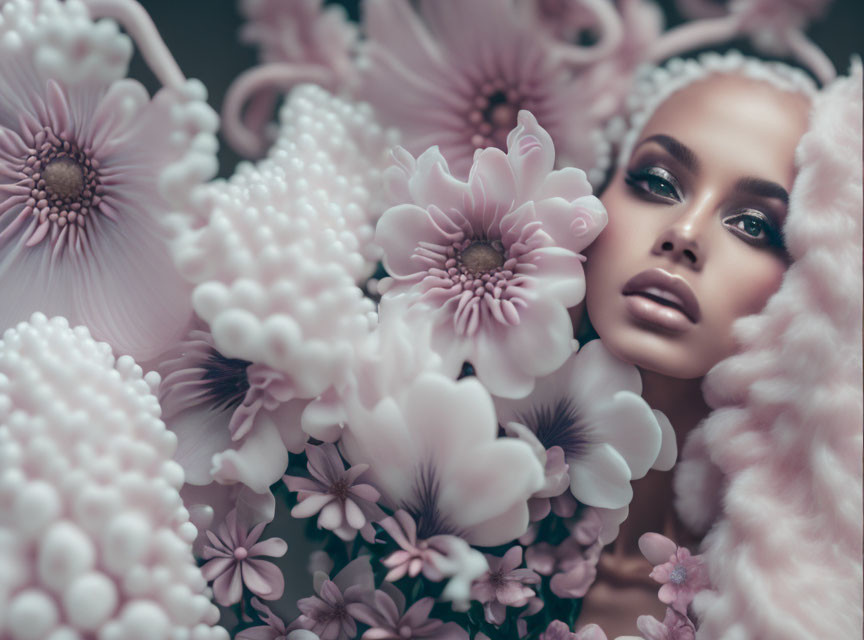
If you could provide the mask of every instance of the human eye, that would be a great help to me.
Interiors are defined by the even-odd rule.
[[[672,202],[679,202],[683,200],[682,190],[678,181],[668,170],[658,166],[650,166],[626,172],[625,181],[631,188],[646,196]]]
[[[768,247],[783,248],[782,236],[778,229],[764,213],[753,209],[745,209],[723,218],[723,224],[744,241],[758,247]]]

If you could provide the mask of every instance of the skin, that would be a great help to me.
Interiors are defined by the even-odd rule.
[[[738,318],[759,312],[779,287],[788,264],[779,233],[788,210],[782,199],[740,190],[742,177],[772,182],[789,192],[795,176],[794,151],[807,126],[809,102],[805,97],[782,92],[768,84],[735,76],[713,76],[675,93],[655,112],[641,133],[627,164],[617,170],[601,198],[610,216],[608,225],[586,253],[587,314],[605,345],[622,360],[636,364],[643,378],[643,396],[651,406],[664,412],[675,428],[679,451],[687,434],[710,412],[701,394],[702,378],[710,368],[736,351],[731,327]],[[629,514],[613,547],[602,554],[597,579],[585,599],[578,624],[599,623],[611,638],[621,635],[637,635],[636,616],[648,613],[662,620],[665,608],[657,599],[658,585],[643,579],[652,570],[637,548],[639,536],[654,530],[695,551],[698,545],[677,520],[673,507],[672,474],[653,471],[635,483]],[[687,280],[702,310],[700,320],[673,332],[633,314],[621,289],[634,275],[655,267]],[[687,168],[665,145],[648,139],[658,135],[670,136],[687,147],[698,162],[697,171]],[[771,227],[778,232],[773,241],[763,242],[761,231]],[[645,169],[650,169],[657,177],[644,177]],[[670,189],[669,175],[677,186]]]

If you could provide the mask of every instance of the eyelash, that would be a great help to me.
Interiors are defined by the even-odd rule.
[[[742,240],[756,247],[784,248],[782,236],[768,217],[762,212],[752,209],[742,209],[723,218],[722,223]],[[676,178],[667,170],[657,166],[651,166],[635,171],[628,171],[625,176],[625,183],[643,197],[661,202],[674,203],[683,201],[683,192]],[[746,224],[755,222],[759,224],[758,234],[755,236],[746,230]]]

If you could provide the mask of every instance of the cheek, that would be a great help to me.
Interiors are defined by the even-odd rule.
[[[718,274],[716,286],[710,287],[708,291],[712,298],[711,303],[719,320],[728,327],[739,318],[758,313],[762,311],[770,298],[780,287],[787,265],[782,259],[770,254],[754,256],[750,255],[748,260],[743,258],[732,262],[727,270]]]

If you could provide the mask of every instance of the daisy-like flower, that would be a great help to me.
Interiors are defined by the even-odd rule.
[[[124,77],[132,51],[129,39],[110,21],[92,21],[85,4],[76,0],[12,0],[4,6],[0,24],[0,149],[0,299],[15,302],[0,305],[0,327],[8,327],[37,310],[66,316],[71,322],[86,324],[95,337],[140,360],[151,359],[185,334],[192,316],[188,284],[180,278],[170,257],[163,221],[171,206],[156,186],[165,167],[175,171],[193,146],[215,146],[216,115],[206,105],[206,95],[200,83],[190,82],[161,90],[151,99],[141,83]],[[203,161],[207,173],[215,172],[215,157]],[[185,175],[174,179],[196,182]]]
[[[295,387],[287,375],[263,365],[225,356],[217,350],[210,333],[194,328],[182,342],[165,354],[157,369],[164,378],[160,397],[164,419],[179,441],[176,457],[186,472],[187,483],[204,486],[215,480],[222,483],[242,483],[259,493],[267,492],[271,484],[279,480],[288,465],[289,452],[300,453],[308,437],[300,427],[300,416],[308,401],[295,399]]]
[[[350,610],[356,619],[370,627],[361,637],[362,640],[468,640],[468,633],[454,622],[445,623],[440,620],[428,618],[435,601],[432,597],[421,598],[406,610],[406,600],[404,595],[399,589],[385,583],[380,590],[376,590],[372,604],[359,603],[348,605]]]
[[[241,631],[235,636],[235,640],[320,640],[318,636],[310,631],[300,629],[289,632],[284,621],[273,613],[271,609],[254,596],[251,600],[251,605],[256,611],[263,625],[259,625],[247,628]]]
[[[489,567],[487,574],[473,584],[471,590],[471,597],[484,605],[485,620],[491,624],[500,625],[506,620],[506,607],[521,607],[527,605],[530,599],[536,596],[535,590],[528,586],[540,583],[540,576],[531,569],[521,568],[523,554],[521,545],[514,545],[501,557],[486,554]]]
[[[437,582],[449,577],[449,581],[444,591],[445,599],[454,601],[457,609],[460,605],[467,605],[472,582],[484,574],[488,569],[488,564],[483,554],[473,548],[461,538],[453,535],[434,535],[425,539],[417,540],[417,526],[413,518],[405,511],[400,509],[391,517],[385,518],[378,523],[401,548],[380,561],[390,570],[384,578],[388,581],[396,581],[407,575],[413,578],[422,573],[429,581]]]
[[[676,448],[674,433],[664,415],[652,411],[641,397],[641,378],[636,368],[613,357],[598,339],[585,345],[553,374],[539,380],[532,395],[518,400],[495,397],[498,419],[501,424],[515,422],[530,428],[544,448],[561,447],[569,468],[571,493],[583,504],[610,509],[625,507],[632,498],[631,480],[643,477],[650,468],[670,469],[675,460]]]
[[[374,578],[368,557],[362,556],[348,563],[331,581],[326,574],[319,572],[314,575],[314,588],[317,595],[301,599],[296,604],[302,614],[290,625],[289,629],[305,628],[319,635],[321,640],[353,640],[357,634],[357,621],[354,615],[355,605],[372,601],[374,597]]]
[[[280,598],[284,590],[284,578],[281,571],[271,562],[260,559],[260,556],[281,557],[287,552],[287,543],[279,538],[271,538],[258,542],[266,523],[260,523],[249,530],[245,524],[238,519],[236,509],[228,514],[215,532],[206,531],[210,544],[204,547],[202,556],[209,561],[202,566],[202,573],[209,582],[213,582],[214,599],[224,606],[238,603],[242,597],[244,585],[250,592],[264,599],[275,600]]]
[[[108,343],[94,341],[85,327],[71,328],[64,318],[49,319],[38,313],[0,336],[0,605],[0,638],[132,638],[144,628],[156,637],[199,637],[203,640],[228,640],[228,632],[216,626],[220,613],[205,594],[207,585],[191,551],[196,532],[178,492],[183,482],[183,471],[171,458],[177,440],[159,419],[158,374],[146,373],[128,356],[115,358]]]
[[[326,443],[319,446],[306,445],[308,468],[312,478],[284,476],[283,480],[290,491],[298,491],[298,504],[290,511],[294,518],[307,518],[319,513],[318,526],[332,531],[343,540],[349,541],[354,539],[359,530],[366,540],[374,540],[373,521],[380,520],[386,514],[376,505],[381,494],[371,485],[359,481],[368,468],[365,464],[355,465],[346,470],[341,457],[333,444]]]
[[[707,568],[700,555],[692,556],[687,548],[677,546],[673,541],[655,533],[647,533],[640,537],[639,546],[643,554],[655,566],[649,576],[662,585],[658,593],[659,600],[681,613],[686,615],[687,608],[697,593],[710,586]]]
[[[595,125],[590,114],[590,104],[567,64],[557,52],[546,31],[524,17],[511,0],[420,0],[418,15],[407,0],[371,0],[364,5],[363,26],[368,39],[361,44],[355,95],[371,104],[384,125],[397,127],[403,135],[404,145],[414,156],[436,144],[459,178],[467,177],[475,150],[490,147],[502,149],[521,109],[531,111],[554,138],[560,165],[593,168],[598,152],[591,132]]]
[[[493,546],[506,543],[522,534],[528,525],[527,499],[544,484],[543,470],[528,445],[513,438],[497,438],[498,428],[491,399],[484,387],[475,379],[453,380],[440,374],[428,373],[419,376],[396,395],[384,398],[370,410],[360,406],[351,407],[340,447],[351,464],[368,464],[369,481],[382,492],[382,501],[391,507],[405,509],[417,523],[417,538],[424,539],[440,534],[458,535],[472,545]]]
[[[407,293],[415,304],[424,305],[433,321],[432,346],[443,358],[446,369],[455,377],[466,360],[472,364],[479,379],[495,394],[521,398],[532,390],[535,377],[547,375],[559,367],[572,351],[572,324],[566,310],[584,298],[583,250],[606,225],[606,211],[594,195],[582,171],[571,168],[553,172],[555,151],[551,139],[527,110],[519,113],[519,125],[508,136],[508,153],[492,147],[478,153],[467,183],[451,177],[447,163],[435,147],[424,152],[413,166],[406,166],[407,186],[413,202],[393,207],[383,214],[376,229],[376,241],[382,246],[384,266],[392,277],[380,284],[385,298]]]

